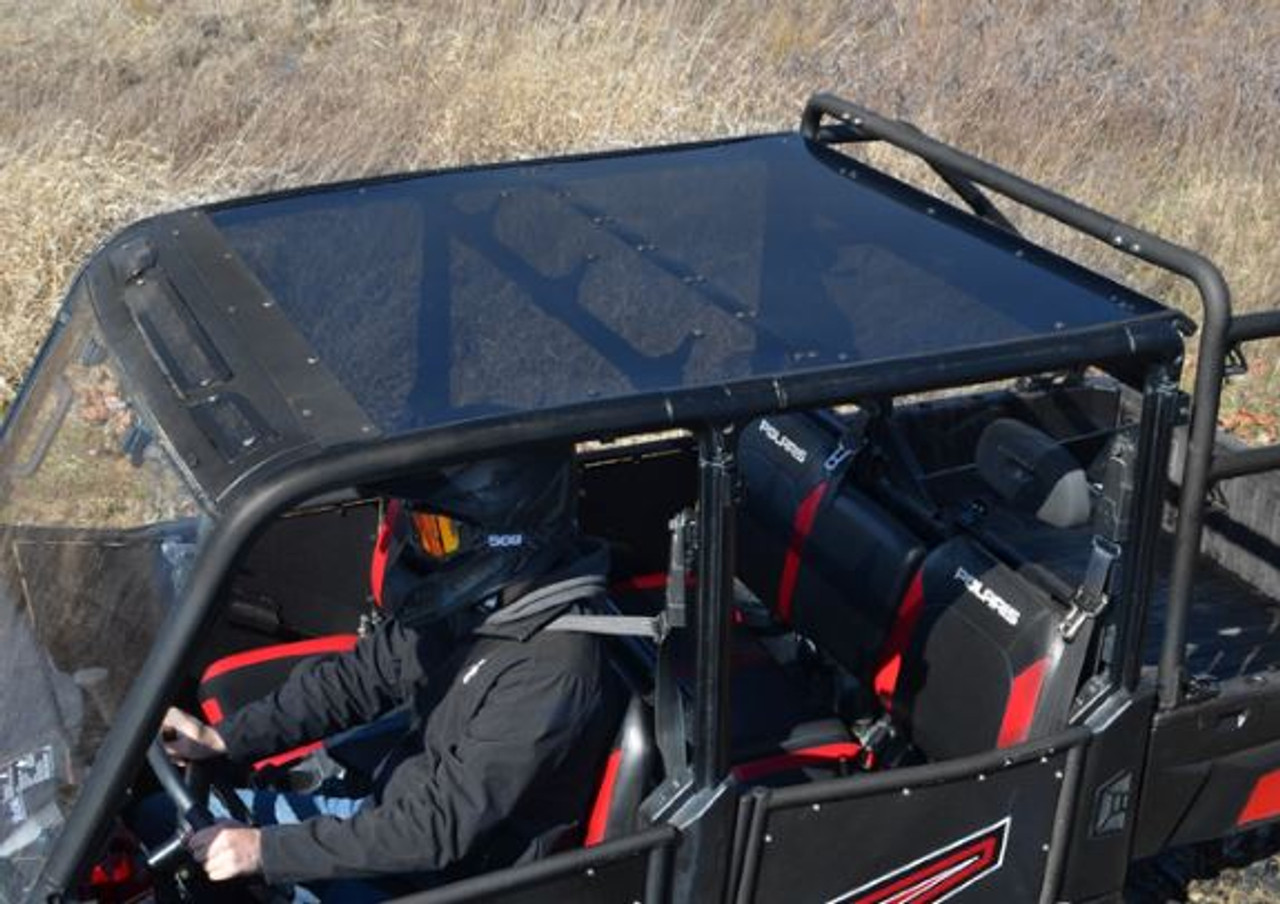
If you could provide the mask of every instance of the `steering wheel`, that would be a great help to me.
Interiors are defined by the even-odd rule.
[[[171,870],[179,857],[185,850],[185,844],[191,832],[211,825],[215,821],[207,806],[208,784],[204,786],[202,794],[196,793],[196,789],[189,786],[175,764],[170,760],[158,740],[152,742],[147,752],[147,762],[165,794],[169,797],[177,811],[179,823],[174,835],[167,841],[148,852],[147,862],[148,868]]]
[[[165,794],[170,798],[178,813],[179,825],[173,836],[148,854],[147,865],[153,869],[172,869],[191,833],[212,824],[216,821],[208,807],[208,797],[211,789],[234,818],[247,824],[250,822],[248,811],[238,797],[230,789],[222,787],[211,773],[211,765],[198,761],[191,761],[186,767],[184,775],[165,753],[157,739],[152,742],[147,752],[148,764]]]

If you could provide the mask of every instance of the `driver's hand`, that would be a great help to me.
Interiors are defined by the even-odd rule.
[[[187,840],[187,846],[193,856],[201,865],[211,881],[220,881],[255,874],[261,871],[261,833],[259,829],[247,827],[233,821],[224,821],[197,831]]]
[[[161,740],[164,751],[173,760],[181,765],[194,760],[201,760],[224,754],[226,750],[225,742],[216,729],[197,718],[179,709],[171,707],[165,714],[161,727]]]

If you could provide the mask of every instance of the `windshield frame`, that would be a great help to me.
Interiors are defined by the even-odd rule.
[[[147,649],[174,608],[180,606],[187,565],[214,522],[206,502],[180,465],[127,367],[107,346],[82,281],[70,290],[0,430],[4,485],[0,486],[6,578],[6,639],[16,645],[3,658],[6,668],[21,669],[23,678],[10,687],[28,716],[14,716],[0,758],[11,773],[7,780],[13,808],[5,837],[15,856],[29,867],[16,873],[11,891],[33,895],[39,887],[36,870],[46,870],[81,796],[101,771],[95,753],[131,689]],[[131,642],[99,644],[103,627],[124,629]],[[24,775],[25,763],[34,764],[34,772]]]

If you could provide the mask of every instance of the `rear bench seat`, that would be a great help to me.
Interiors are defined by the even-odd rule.
[[[829,467],[839,438],[829,424],[810,415],[784,415],[756,421],[744,430],[739,454],[746,492],[739,523],[739,574],[750,589],[771,605],[777,622],[799,633],[866,689],[874,690],[875,704],[916,751],[929,760],[941,760],[1013,745],[1062,727],[1074,688],[1075,669],[1061,667],[1066,647],[1058,629],[1066,611],[1045,593],[1000,562],[971,537],[960,534],[930,549],[892,514]]]

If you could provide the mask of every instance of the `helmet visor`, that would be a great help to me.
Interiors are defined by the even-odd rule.
[[[412,539],[418,553],[431,562],[444,563],[470,548],[473,530],[472,526],[448,515],[426,511],[409,511]]]

